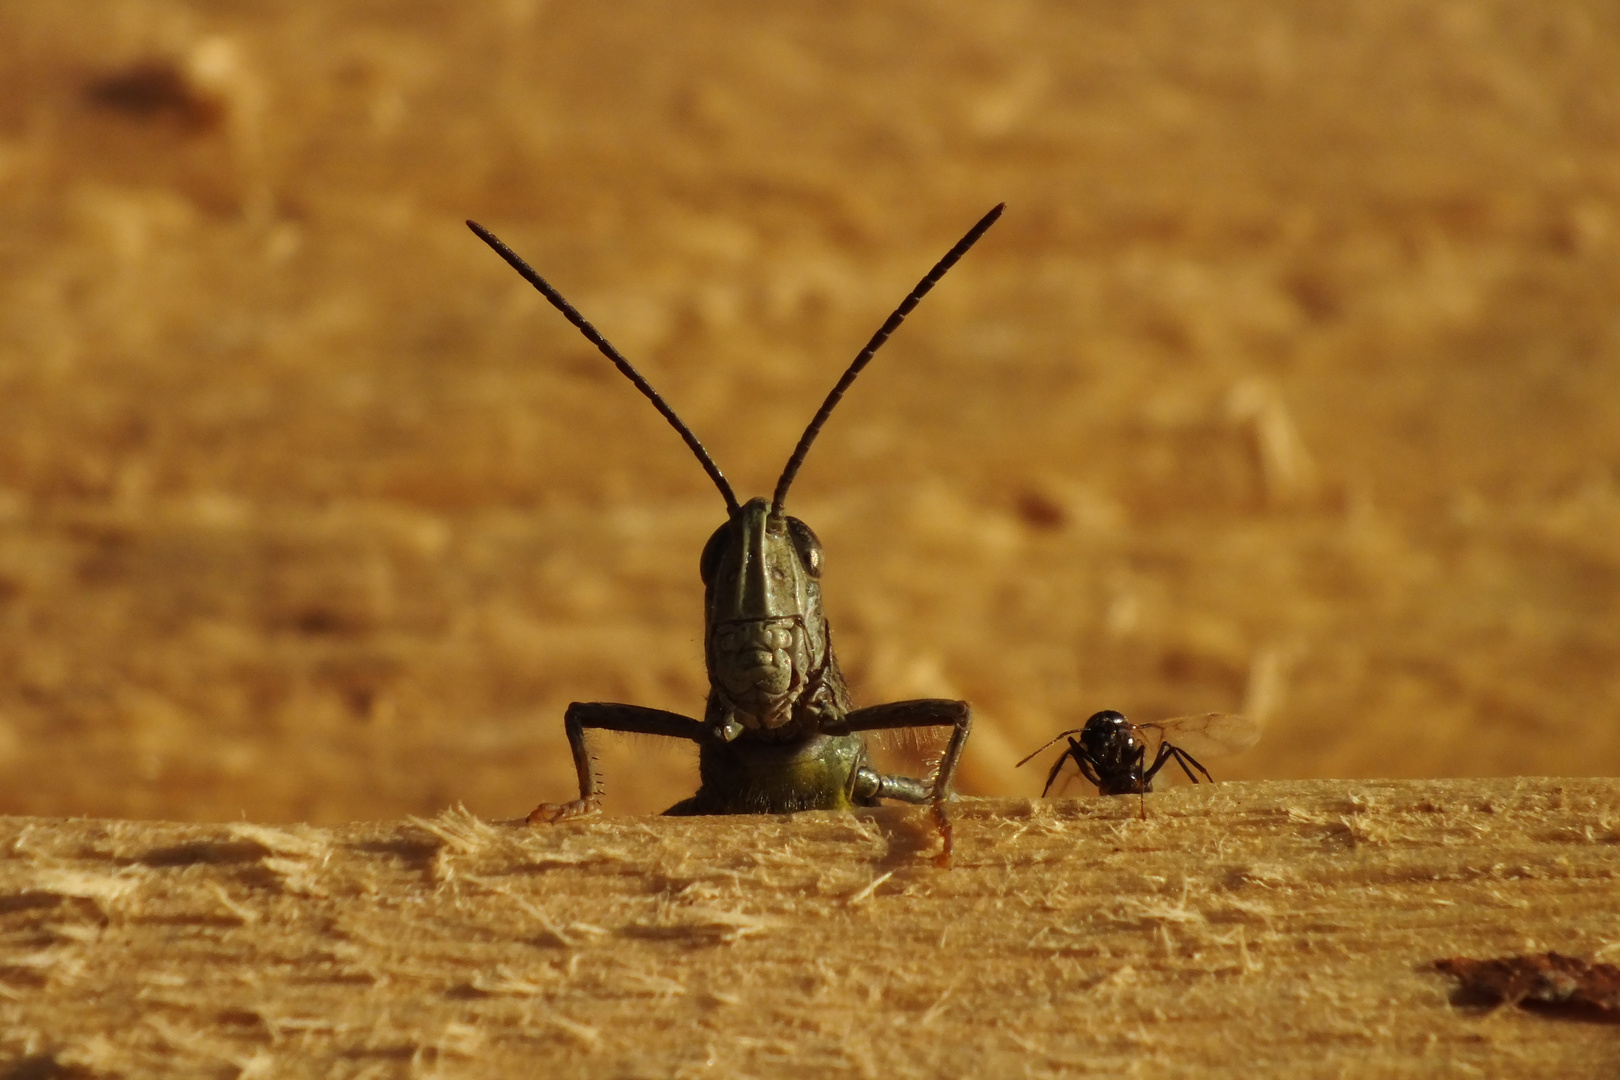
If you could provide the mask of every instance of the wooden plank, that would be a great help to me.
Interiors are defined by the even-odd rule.
[[[957,867],[938,871],[925,815],[912,809],[752,818],[611,818],[538,830],[450,811],[433,818],[330,828],[8,818],[0,827],[0,1075],[483,1076],[751,1076],[1343,1075],[1613,1076],[1620,1067],[1620,1025],[1571,1022],[1505,1009],[1486,1014],[1453,1007],[1433,959],[1549,949],[1612,958],[1620,951],[1620,780],[1509,780],[1233,783],[1155,793],[1140,821],[1136,799],[966,800],[959,807]]]

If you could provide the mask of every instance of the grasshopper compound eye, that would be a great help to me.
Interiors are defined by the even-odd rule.
[[[700,578],[706,586],[711,584],[723,552],[725,536],[729,526],[729,522],[716,530],[705,544],[700,557]]]
[[[821,575],[823,556],[821,544],[812,530],[804,522],[790,516],[787,520],[788,530],[805,569],[811,578],[819,579]]]

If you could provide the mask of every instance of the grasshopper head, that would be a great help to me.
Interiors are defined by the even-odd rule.
[[[703,445],[656,390],[561,294],[489,231],[469,220],[469,227],[539,291],[642,392],[686,442],[725,500],[730,518],[709,539],[701,558],[701,573],[706,586],[706,656],[711,684],[745,730],[774,730],[788,726],[796,704],[829,663],[829,639],[820,599],[821,548],[808,526],[783,512],[786,496],[813,442],[844,393],[906,316],[997,219],[1004,208],[998,205],[988,213],[923,277],[848,366],[806,428],[778,480],[772,500],[757,498],[739,506],[732,488]]]
[[[735,711],[737,721],[750,730],[782,728],[791,719],[793,707],[812,677],[827,663],[828,637],[820,596],[821,547],[813,532],[800,520],[774,511],[768,499],[756,498],[743,505],[710,537],[701,556],[700,569],[706,588],[706,659],[713,687]]]

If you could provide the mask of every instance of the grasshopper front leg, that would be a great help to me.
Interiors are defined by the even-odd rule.
[[[541,803],[527,818],[529,824],[550,823],[600,812],[601,785],[584,734],[586,728],[678,738],[700,743],[705,733],[704,725],[695,719],[663,710],[626,704],[596,702],[584,703],[571,703],[565,713],[565,730],[575,763],[580,789],[580,799],[562,804]]]
[[[873,706],[852,711],[832,730],[851,733],[917,727],[949,726],[953,728],[952,736],[940,761],[931,790],[926,797],[942,839],[942,849],[935,862],[942,867],[950,866],[953,848],[952,827],[944,805],[951,796],[951,783],[972,724],[971,708],[968,702],[945,699],[918,699]],[[912,793],[909,785],[894,782],[905,778],[879,777],[883,796],[910,802],[922,802],[921,792]]]

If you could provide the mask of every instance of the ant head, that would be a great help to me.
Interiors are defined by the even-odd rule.
[[[1128,744],[1131,737],[1132,725],[1122,713],[1114,710],[1103,710],[1092,715],[1082,729],[1081,742],[1094,758],[1103,756],[1116,748],[1122,749]]]

